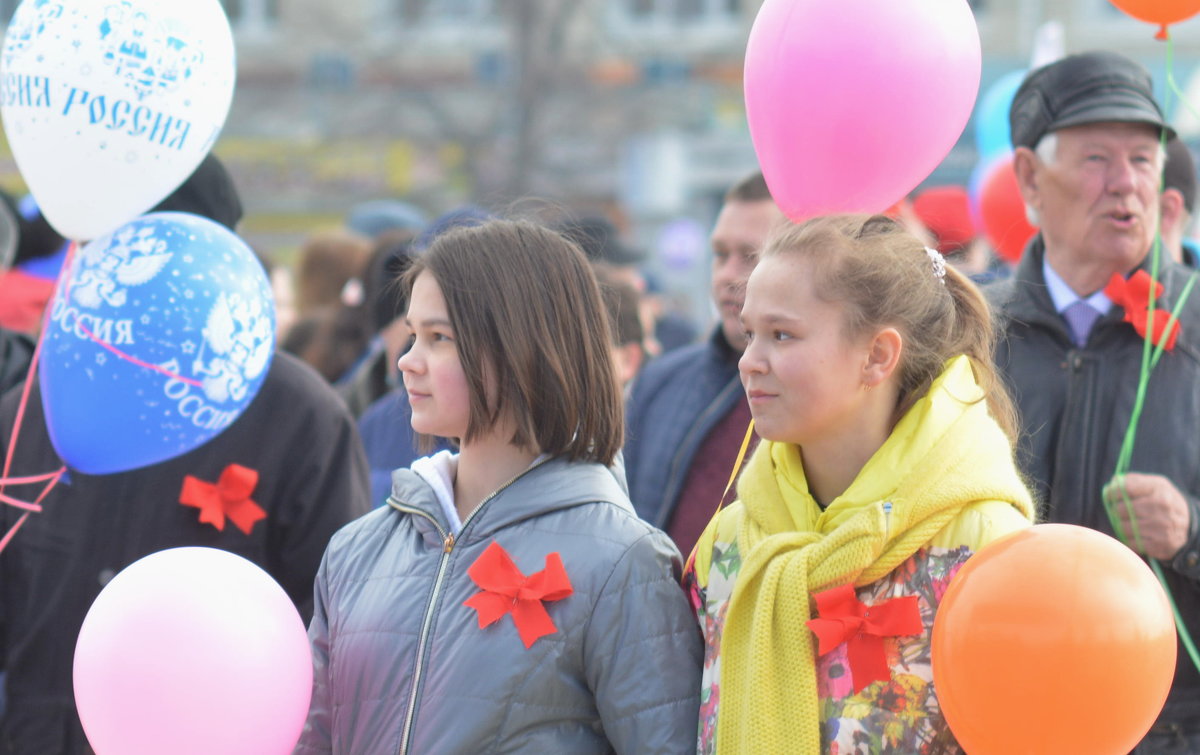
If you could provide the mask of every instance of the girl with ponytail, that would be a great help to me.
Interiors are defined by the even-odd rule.
[[[975,286],[897,223],[885,216],[842,215],[819,218],[776,232],[749,281],[742,320],[749,342],[738,366],[761,442],[739,476],[737,501],[714,516],[691,557],[684,579],[706,642],[698,748],[700,752],[959,752],[940,711],[932,683],[930,639],[934,616],[949,581],[966,559],[992,540],[1032,524],[1035,507],[1013,461],[1014,411],[992,364],[992,328],[986,304]]]

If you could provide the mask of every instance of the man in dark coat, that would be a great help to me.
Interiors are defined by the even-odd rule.
[[[1144,338],[1125,318],[1126,310],[1106,295],[1107,285],[1149,270],[1159,214],[1159,183],[1164,165],[1160,138],[1172,132],[1154,99],[1149,74],[1135,62],[1114,53],[1095,52],[1071,56],[1030,72],[1014,97],[1010,113],[1015,169],[1025,205],[1040,229],[1024,253],[1014,277],[987,289],[1002,331],[996,359],[1014,394],[1022,426],[1018,459],[1044,506],[1045,520],[1085,526],[1113,534],[1102,500],[1124,485],[1142,539],[1129,545],[1161,563],[1179,610],[1193,635],[1200,631],[1200,478],[1196,474],[1200,443],[1200,297],[1192,293],[1181,312],[1179,338],[1154,369],[1140,421],[1129,472],[1117,481],[1113,477],[1137,392]],[[1200,674],[1181,645],[1171,694],[1159,719],[1137,753],[1200,752]],[[1182,295],[1188,271],[1162,253],[1158,270],[1165,293],[1156,306],[1170,311]],[[1125,534],[1132,532],[1124,504],[1116,507]]]
[[[23,381],[28,370],[33,350],[33,342],[29,337],[23,334],[0,328],[0,395]]]
[[[285,589],[307,623],[310,614],[314,576],[328,540],[339,527],[370,508],[366,460],[353,420],[331,388],[311,368],[278,351],[259,391],[240,417],[217,437],[185,454],[144,468],[97,476],[72,471],[42,502],[43,512],[30,515],[0,556],[0,669],[7,672],[7,708],[0,720],[0,753],[89,753],[74,703],[71,671],[75,643],[84,616],[103,586],[132,561],[161,550],[181,546],[208,546],[232,551],[260,565]],[[222,530],[199,520],[200,509],[180,503],[186,479],[214,485],[234,466],[251,471],[250,499],[266,513],[245,530],[228,520]],[[61,465],[48,438],[39,391],[33,384],[15,448],[10,475],[21,476],[51,472]],[[181,187],[169,209],[200,213],[232,227],[242,212],[225,170],[206,161],[199,184],[215,183],[188,200],[196,182]],[[23,391],[14,387],[0,401],[0,458],[6,452]],[[0,504],[0,532],[8,532],[24,512]],[[36,496],[37,486],[6,486],[5,493],[27,501]]]
[[[712,298],[721,319],[706,342],[674,350],[649,363],[633,381],[626,407],[627,428],[624,455],[630,497],[640,516],[668,533],[686,558],[716,509],[752,417],[736,366],[746,343],[740,319],[747,280],[772,229],[785,218],[771,197],[761,172],[740,180],[728,191],[710,238],[712,246]]]

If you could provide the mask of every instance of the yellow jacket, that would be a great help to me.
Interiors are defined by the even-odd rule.
[[[878,750],[917,751],[930,745],[954,745],[933,697],[928,640],[936,608],[951,577],[971,554],[996,538],[1032,524],[1035,507],[1014,466],[1010,441],[989,414],[967,357],[952,359],[928,392],[904,416],[848,489],[823,510],[809,494],[797,446],[766,441],[759,446],[738,481],[738,501],[715,516],[698,543],[686,577],[706,642],[699,745],[700,752],[797,752]],[[808,626],[812,594],[843,585],[854,585],[858,599],[868,605],[907,595],[917,596],[924,630],[920,635],[884,639],[892,679],[854,692],[844,645],[818,659]]]

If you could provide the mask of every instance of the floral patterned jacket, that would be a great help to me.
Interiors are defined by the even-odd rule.
[[[870,606],[892,598],[915,595],[918,599],[924,630],[919,636],[884,638],[891,678],[889,682],[874,682],[856,694],[851,683],[846,644],[816,659],[820,706],[822,751],[835,755],[882,753],[928,754],[961,752],[939,709],[933,687],[931,660],[931,634],[935,612],[952,578],[971,555],[988,542],[1030,524],[1008,503],[984,502],[968,508],[925,547],[884,578],[856,590],[858,600]],[[717,717],[720,699],[720,643],[728,607],[742,561],[737,545],[738,503],[719,514],[686,566],[683,582],[706,640],[697,751],[705,755],[715,752]],[[711,557],[696,555],[711,542]]]

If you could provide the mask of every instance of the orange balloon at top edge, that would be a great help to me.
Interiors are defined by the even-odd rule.
[[[1200,12],[1200,0],[1111,0],[1114,6],[1136,19],[1160,25],[1160,29],[1156,37],[1160,39],[1166,39],[1166,26],[1188,19]]]
[[[1125,545],[1097,531],[1073,525],[1043,523],[998,540],[971,557],[953,579],[937,610],[932,637],[933,676],[938,702],[958,743],[972,755],[1012,755],[1016,753],[1077,753],[1125,755],[1144,737],[1164,705],[1176,669],[1176,634],[1169,600],[1147,565]]]

